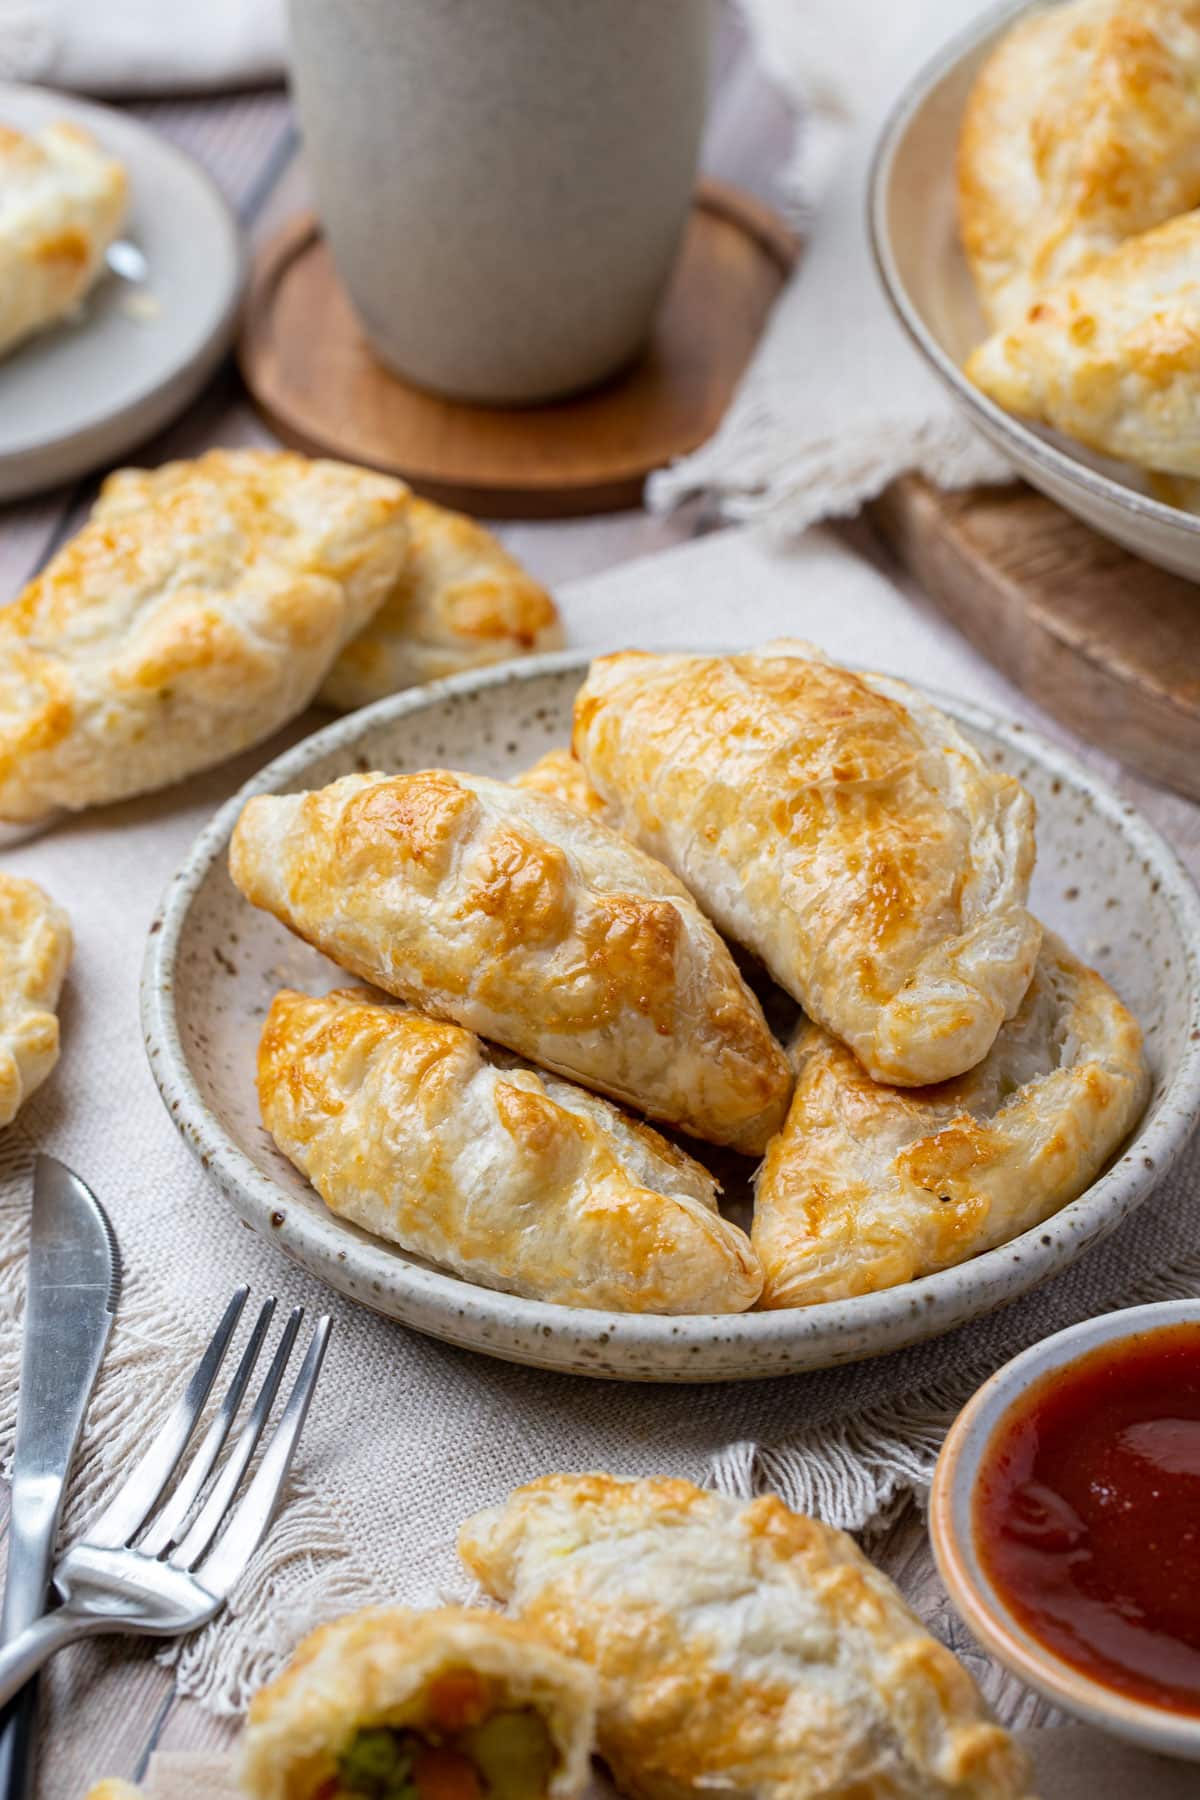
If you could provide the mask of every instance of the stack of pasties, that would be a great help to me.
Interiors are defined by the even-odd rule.
[[[1137,1026],[1108,987],[1038,926],[1026,904],[1034,857],[1034,806],[1020,784],[990,767],[950,721],[904,683],[842,670],[804,644],[782,643],[739,657],[616,655],[595,662],[576,700],[574,743],[510,784],[447,770],[350,776],[312,793],[249,801],[232,839],[230,872],[245,894],[382,995],[278,996],[260,1048],[259,1094],[268,1130],[336,1212],[469,1279],[543,1299],[643,1311],[722,1312],[838,1299],[913,1279],[1007,1240],[1082,1192],[1136,1119],[1148,1091]],[[696,1139],[761,1156],[751,1241],[720,1217],[701,1142],[685,1153],[610,1100]],[[752,953],[808,1016],[788,1061],[720,934]]]

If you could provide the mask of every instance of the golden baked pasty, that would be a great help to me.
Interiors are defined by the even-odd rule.
[[[320,698],[330,705],[347,710],[359,707],[411,685],[560,646],[563,640],[560,618],[553,600],[491,532],[467,517],[415,496],[409,504],[409,553],[385,601],[368,626],[342,652],[325,681]]]
[[[143,1790],[135,1784],[119,1779],[107,1778],[92,1786],[84,1800],[143,1800]]]
[[[588,1667],[561,1654],[521,1624],[490,1611],[448,1606],[424,1612],[398,1607],[365,1608],[317,1630],[302,1642],[285,1671],[252,1699],[241,1744],[240,1786],[250,1800],[573,1800],[588,1779],[594,1722],[594,1675]]]
[[[675,871],[721,931],[754,952],[785,991],[852,1048],[875,1079],[912,1085],[948,1078],[979,1062],[1029,985],[1040,929],[1025,907],[1035,850],[1033,802],[1018,782],[991,769],[953,723],[919,693],[898,680],[840,669],[810,646],[787,641],[735,656],[618,654],[595,661],[576,699],[574,747],[590,781],[629,836]]]
[[[127,203],[127,179],[122,163],[103,152],[86,129],[64,120],[29,135],[0,123],[0,356],[34,332],[62,318],[78,304],[103,268],[105,251],[121,229]]]
[[[592,1475],[553,1475],[516,1490],[502,1507],[471,1518],[460,1532],[460,1552],[470,1572],[550,1642],[593,1665],[599,1677],[597,1744],[622,1791],[636,1800],[672,1800],[721,1792],[771,1800],[1019,1800],[1031,1793],[1024,1757],[989,1712],[966,1670],[922,1628],[895,1588],[844,1533],[790,1511],[773,1495],[744,1503],[671,1479],[620,1480]]]
[[[958,1079],[917,1091],[875,1085],[846,1049],[817,1026],[801,1025],[795,1046],[799,1080],[789,1117],[758,1171],[752,1238],[766,1272],[762,1306],[782,1308],[839,1300],[899,1285],[967,1260],[1039,1224],[1087,1188],[1144,1110],[1150,1084],[1137,1023],[1100,976],[1080,963],[1055,936],[1045,932],[1032,983],[1015,1017],[1004,1025],[985,1061]]]
[[[965,110],[958,152],[959,217],[962,242],[987,319],[994,329],[1017,324],[1044,290],[1079,274],[1124,241],[1200,204],[1200,0],[1075,0],[1069,4],[1036,9],[1018,20],[985,64]]]
[[[581,764],[569,748],[559,748],[546,753],[536,762],[513,778],[514,785],[564,801],[591,817],[604,822],[609,822],[610,810],[591,786]]]
[[[335,1214],[475,1283],[560,1304],[634,1312],[720,1313],[746,1310],[758,1296],[762,1279],[746,1236],[716,1211],[717,1183],[696,1161],[600,1097],[493,1051],[471,1032],[353,989],[314,999],[285,989],[273,1002],[259,1046],[258,1089],[263,1122],[283,1153],[305,1174]]]
[[[1200,476],[1200,211],[1190,212],[1127,242],[1080,275],[1042,293],[1023,321],[988,338],[967,360],[966,373],[984,393],[1006,410],[1059,430],[1107,456],[1181,476]]]
[[[618,835],[561,802],[477,775],[431,770],[402,775],[354,774],[312,793],[258,796],[247,803],[232,837],[229,869],[239,890],[337,963],[425,1011],[454,1021],[536,1062],[704,1138],[759,1154],[785,1115],[792,1083],[789,1063],[717,933],[672,874]]]
[[[71,927],[65,911],[34,881],[0,872],[0,1128],[11,1122],[25,1099],[46,1079],[59,1058],[59,1026],[55,1011],[72,949]]]
[[[11,605],[0,609],[0,820],[32,821],[61,808],[77,809],[165,786],[257,744],[307,705],[339,648],[378,606],[404,556],[406,489],[398,482],[348,465],[256,450],[213,450],[194,462],[171,462],[153,471],[122,470],[105,481],[91,519]]]

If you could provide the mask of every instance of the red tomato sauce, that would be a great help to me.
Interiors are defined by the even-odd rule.
[[[1177,1712],[1200,1714],[1200,1323],[1150,1331],[1094,1351],[1040,1379],[1003,1420],[986,1449],[975,1490],[974,1530],[980,1560],[995,1589],[1028,1632],[1083,1674],[1129,1697]]]

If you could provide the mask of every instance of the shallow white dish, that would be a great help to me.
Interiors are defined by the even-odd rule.
[[[987,334],[957,235],[955,157],[961,117],[975,76],[992,47],[1020,15],[1035,8],[1026,0],[1008,0],[950,43],[900,97],[881,134],[869,183],[869,226],[878,270],[891,303],[918,350],[970,419],[1027,481],[1100,532],[1145,559],[1192,580],[1200,580],[1200,518],[1150,496],[1144,475],[1130,466],[1103,459],[1064,437],[1041,431],[1004,412],[977,389],[962,372],[962,362]]]
[[[1200,1323],[1200,1298],[1159,1303],[1112,1312],[1074,1325],[1037,1343],[998,1370],[976,1393],[950,1430],[936,1465],[930,1501],[930,1534],[937,1562],[953,1603],[979,1641],[1007,1668],[1053,1703],[1090,1724],[1161,1754],[1200,1762],[1200,1718],[1138,1701],[1094,1680],[1059,1657],[1022,1626],[989,1579],[977,1549],[974,1528],[975,1489],[987,1447],[1012,1406],[1045,1374],[1073,1363],[1099,1347],[1179,1325]]]
[[[888,1292],[801,1310],[720,1317],[661,1318],[572,1309],[495,1293],[431,1269],[334,1217],[274,1146],[259,1122],[254,1083],[255,1050],[266,1008],[280,985],[320,992],[351,979],[238,896],[227,874],[226,851],[233,825],[249,794],[317,787],[353,769],[457,766],[502,776],[514,773],[569,735],[572,699],[589,659],[570,651],[409,690],[328,726],[268,766],[213,818],[166,894],[149,939],[143,978],[143,1022],[151,1065],[172,1119],[247,1224],[342,1293],[434,1336],[514,1361],[594,1375],[658,1381],[749,1379],[857,1360],[938,1335],[1015,1297],[1061,1269],[1120,1222],[1147,1194],[1185,1142],[1200,1102],[1200,898],[1172,852],[1134,810],[1067,756],[1019,726],[1005,726],[972,706],[941,700],[991,758],[1026,781],[1039,806],[1041,850],[1033,900],[1039,914],[1110,978],[1144,1024],[1156,1087],[1146,1119],[1114,1164],[1085,1195],[1043,1226],[962,1266]]]
[[[135,285],[106,272],[84,300],[79,315],[25,341],[0,361],[0,501],[35,492],[112,462],[171,421],[206,382],[230,344],[246,269],[240,230],[226,201],[198,164],[139,121],[119,111],[35,87],[0,83],[0,123],[31,132],[59,119],[72,119],[90,130],[103,148],[124,161],[130,178],[130,212],[122,234],[143,253],[150,269],[147,282]]]

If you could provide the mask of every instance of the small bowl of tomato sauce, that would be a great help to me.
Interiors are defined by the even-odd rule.
[[[1126,1309],[1074,1326],[1030,1348],[992,1376],[958,1417],[942,1449],[932,1485],[930,1526],[935,1556],[953,1602],[977,1639],[1010,1670],[1064,1710],[1159,1753],[1200,1761],[1200,1299]]]

